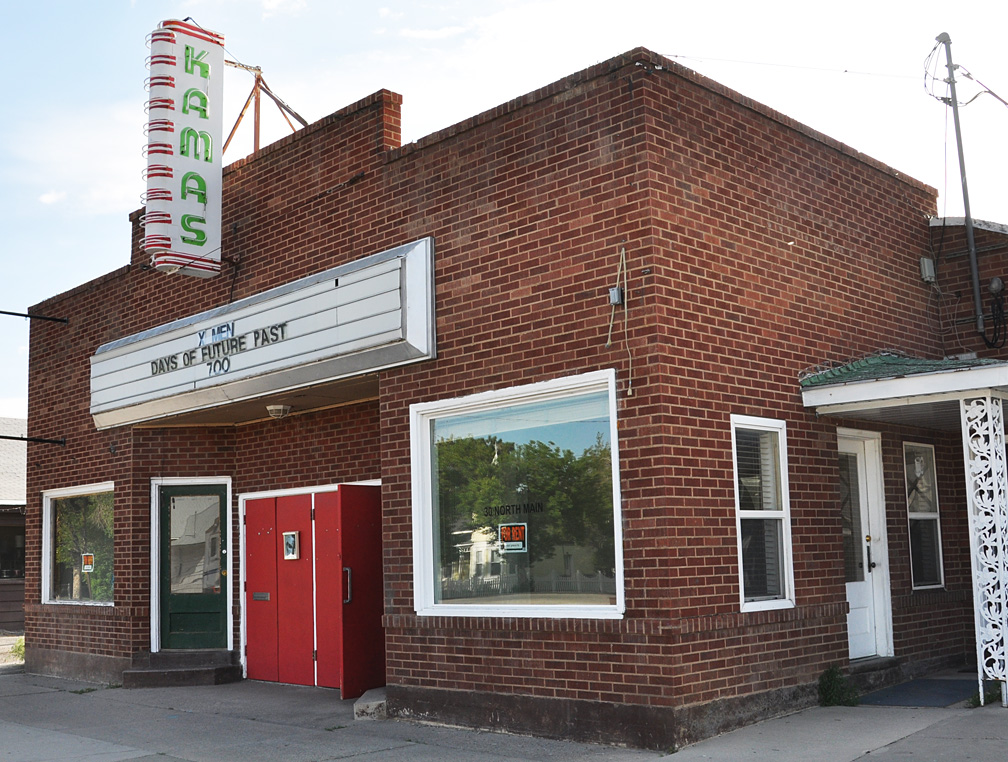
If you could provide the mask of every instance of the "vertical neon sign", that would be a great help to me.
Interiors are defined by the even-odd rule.
[[[143,247],[155,269],[210,278],[220,272],[221,245],[223,97],[224,37],[181,20],[163,21],[149,37],[150,46],[146,135],[146,182]]]

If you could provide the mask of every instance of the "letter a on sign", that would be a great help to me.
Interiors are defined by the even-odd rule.
[[[150,36],[148,122],[146,215],[142,218],[144,229],[143,248],[151,257],[152,266],[160,271],[208,277],[219,274],[221,251],[222,151],[215,149],[222,144],[223,124],[222,116],[224,55],[223,36],[187,22],[170,20],[163,22]]]

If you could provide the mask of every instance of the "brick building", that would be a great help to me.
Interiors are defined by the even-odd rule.
[[[26,499],[25,495],[26,455],[26,443],[18,440],[26,435],[27,421],[22,418],[0,418],[0,631],[19,632],[23,629],[24,619],[23,607],[24,595],[25,527]]]
[[[814,701],[816,679],[831,664],[884,681],[975,659],[967,488],[961,430],[944,413],[1003,372],[997,357],[921,275],[921,258],[936,262],[941,295],[970,291],[960,225],[934,226],[935,191],[801,124],[643,49],[633,50],[407,146],[399,146],[400,97],[382,90],[224,169],[223,273],[207,280],[155,272],[141,250],[141,212],[134,213],[131,263],[32,309],[70,318],[69,325],[32,323],[29,434],[67,438],[66,448],[32,444],[27,524],[26,661],[28,670],[134,684],[170,669],[206,675],[186,654],[219,654],[212,680],[234,675],[339,687],[345,698],[385,682],[392,714],[663,748]],[[981,230],[983,278],[1002,272],[1004,230]]]

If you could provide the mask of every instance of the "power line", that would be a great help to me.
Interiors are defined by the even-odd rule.
[[[672,54],[662,54],[669,59],[684,60],[699,62],[710,62],[729,63],[750,66],[760,66],[791,69],[803,71],[813,71],[829,73],[897,79],[915,79],[915,76],[876,72],[861,71],[848,69],[840,69],[824,67],[803,66],[803,65],[774,62],[722,58],[693,56]]]

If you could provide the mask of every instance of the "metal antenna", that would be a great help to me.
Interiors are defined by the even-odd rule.
[[[272,92],[264,80],[261,68],[246,65],[225,59],[225,64],[232,67],[248,71],[254,74],[254,81],[252,89],[224,145],[222,153],[226,151],[232,140],[247,111],[250,104],[254,102],[253,150],[258,151],[260,147],[260,94],[264,93],[274,101],[285,120],[291,128],[292,132],[296,130],[287,115],[293,116],[305,128],[309,124],[298,114]]]
[[[972,286],[977,332],[986,337],[976,249],[964,160],[964,155],[955,82],[955,67],[952,60],[950,35],[942,33],[936,38],[936,42],[945,45],[948,74],[947,82],[950,88],[950,99],[944,99],[946,104],[951,103],[953,114],[964,203],[965,226],[972,279]]]

